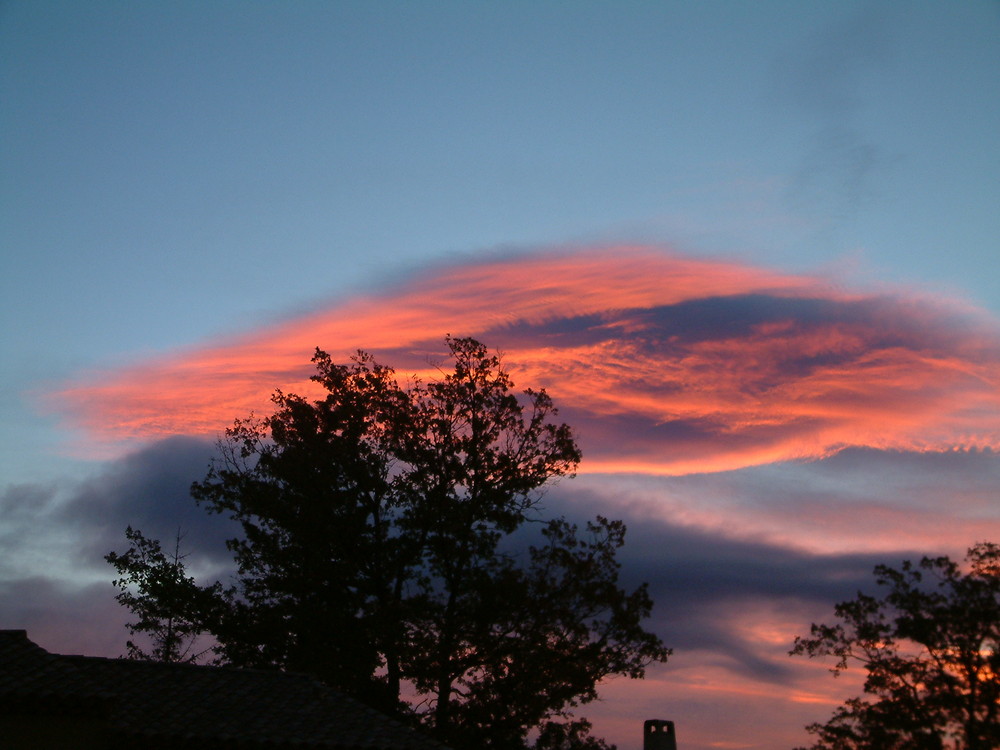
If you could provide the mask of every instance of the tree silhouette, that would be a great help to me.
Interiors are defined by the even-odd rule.
[[[319,349],[313,359],[326,398],[314,401],[277,391],[271,417],[236,421],[221,444],[221,455],[205,479],[192,487],[194,498],[210,511],[228,514],[242,525],[243,536],[229,541],[238,569],[236,586],[225,591],[216,583],[199,624],[217,639],[220,658],[231,664],[304,671],[386,710],[399,709],[404,695],[411,696],[407,710],[436,735],[457,747],[525,748],[532,728],[541,727],[540,747],[601,747],[570,710],[596,698],[596,682],[613,674],[641,677],[650,661],[665,661],[670,651],[640,624],[653,606],[644,585],[629,593],[619,588],[616,555],[624,540],[624,525],[599,517],[582,530],[560,518],[543,520],[539,503],[547,482],[573,474],[581,456],[568,426],[552,421],[557,412],[545,391],[516,392],[500,360],[475,339],[447,339],[453,365],[438,381],[400,385],[393,370],[360,351],[349,366],[336,364]],[[527,548],[517,543],[535,523],[541,543]]]
[[[120,577],[111,583],[120,589],[115,599],[139,618],[126,626],[132,637],[126,643],[126,656],[131,659],[170,662],[196,662],[213,649],[199,647],[203,615],[221,590],[219,586],[202,589],[187,575],[180,549],[183,537],[178,529],[172,554],[164,553],[158,541],[145,538],[141,532],[128,527],[124,535],[132,544],[129,550],[122,554],[111,552],[105,558],[116,570]],[[140,635],[146,636],[151,641],[151,650],[147,651],[133,639]]]
[[[888,587],[888,593],[881,599],[859,593],[855,599],[835,605],[839,624],[812,626],[810,638],[797,637],[791,655],[832,656],[837,660],[831,671],[837,675],[855,661],[868,670],[864,690],[868,698],[852,698],[837,710],[828,722],[807,727],[819,739],[812,747],[818,750],[989,750],[1000,745],[1000,546],[984,542],[969,548],[964,568],[947,557],[923,558],[917,565],[905,560],[899,570],[882,565],[875,568],[877,584]]]

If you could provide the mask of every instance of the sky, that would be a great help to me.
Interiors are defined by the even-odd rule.
[[[933,554],[959,556],[976,540],[1000,541],[1000,7],[996,2],[382,2],[64,2],[5,0],[0,12],[0,627],[21,628],[50,651],[116,656],[124,650],[126,614],[115,604],[105,552],[123,548],[126,524],[167,539],[183,526],[200,576],[224,570],[226,526],[195,508],[186,489],[205,473],[217,437],[236,417],[265,412],[273,388],[309,394],[309,358],[318,345],[340,362],[361,347],[405,375],[433,376],[449,335],[476,337],[502,354],[518,387],[545,387],[576,434],[584,455],[578,476],[550,490],[550,509],[579,521],[600,513],[627,521],[623,580],[648,583],[656,605],[650,624],[675,654],[640,682],[613,679],[581,714],[622,750],[639,750],[643,719],[672,719],[684,750],[792,747],[858,687],[857,675],[833,680],[822,663],[786,656],[793,639],[871,582],[873,565]]]

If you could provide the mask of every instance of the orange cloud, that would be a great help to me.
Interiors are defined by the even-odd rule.
[[[996,322],[949,302],[925,297],[848,292],[820,278],[774,272],[736,263],[685,258],[646,248],[612,248],[474,263],[430,273],[382,293],[353,299],[232,341],[218,342],[111,372],[96,373],[53,394],[56,406],[92,440],[108,446],[176,434],[217,435],[238,416],[267,412],[274,388],[309,394],[310,356],[317,345],[342,360],[361,347],[405,374],[432,377],[443,352],[443,334],[471,335],[502,351],[519,387],[546,386],[578,434],[585,456],[583,471],[634,471],[663,474],[719,471],[789,459],[825,457],[849,445],[902,450],[1000,449],[1000,333]]]

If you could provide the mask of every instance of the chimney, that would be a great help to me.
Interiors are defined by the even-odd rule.
[[[677,750],[675,727],[673,721],[659,720],[646,720],[644,723],[644,741],[643,746],[644,750]]]

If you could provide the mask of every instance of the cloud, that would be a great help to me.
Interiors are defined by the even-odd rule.
[[[656,607],[648,626],[681,654],[699,654],[702,662],[739,679],[787,685],[796,674],[784,656],[792,637],[806,627],[810,616],[825,614],[833,602],[847,597],[870,580],[870,569],[884,558],[869,554],[818,555],[768,542],[729,537],[720,531],[649,516],[648,509],[614,488],[585,478],[559,483],[545,498],[545,516],[562,515],[581,525],[598,512],[624,518],[630,530],[621,556],[623,584],[631,588],[648,581]],[[0,513],[5,521],[17,520],[4,544],[9,556],[21,558],[25,568],[0,576],[0,609],[6,627],[26,627],[35,639],[54,650],[115,655],[121,651],[128,614],[113,601],[112,571],[101,559],[110,548],[123,549],[122,529],[129,523],[168,543],[179,526],[186,532],[185,545],[193,563],[211,578],[224,574],[229,558],[222,541],[235,531],[224,519],[206,513],[186,494],[190,482],[204,474],[208,443],[173,437],[109,463],[95,478],[55,491],[25,486],[9,490],[0,503]],[[45,554],[33,560],[17,545],[16,538],[44,541]],[[761,638],[761,625],[782,633],[777,642]],[[50,563],[56,558],[83,577],[78,579]],[[538,533],[537,525],[524,533]]]
[[[157,442],[103,465],[95,475],[82,481],[8,486],[0,498],[0,627],[27,629],[32,640],[56,652],[119,656],[124,650],[129,613],[115,601],[114,571],[102,558],[111,550],[125,551],[124,529],[130,525],[169,546],[179,529],[183,533],[182,550],[189,573],[206,582],[226,577],[233,563],[224,541],[239,532],[232,521],[199,508],[188,493],[192,481],[204,478],[215,445],[196,438],[176,437]]]
[[[224,545],[226,539],[236,535],[239,526],[225,517],[207,512],[196,505],[190,495],[191,484],[204,478],[216,449],[212,442],[196,438],[174,437],[159,441],[110,463],[97,476],[78,485],[63,502],[52,520],[58,525],[75,529],[83,561],[102,565],[104,555],[112,549],[121,550],[127,546],[123,533],[126,526],[141,529],[147,536],[160,539],[166,548],[181,533],[183,547],[192,552],[197,551],[200,565],[228,562],[230,557]]]
[[[79,379],[51,395],[49,403],[92,440],[109,446],[179,434],[215,437],[237,417],[267,411],[273,388],[310,394],[308,357],[318,345],[341,361],[362,347],[405,374],[434,377],[434,363],[443,360],[443,334],[471,335],[502,351],[519,387],[546,386],[577,433],[585,454],[582,471],[683,475],[828,456],[848,447],[919,451],[1000,449],[1000,325],[956,302],[905,292],[849,291],[818,277],[784,274],[737,263],[686,258],[650,248],[620,248],[541,254],[442,268],[380,293],[354,299],[247,335]]]
[[[985,454],[913,455],[848,452],[824,462],[687,477],[635,477],[585,476],[557,483],[543,499],[545,516],[562,515],[581,525],[598,513],[624,519],[630,531],[621,556],[624,583],[631,587],[647,581],[656,606],[651,626],[677,651],[699,651],[728,670],[763,681],[788,680],[787,644],[761,643],[750,614],[767,602],[781,612],[786,642],[839,601],[870,584],[873,565],[928,553],[959,553],[979,537],[965,528],[955,547],[944,542],[941,518],[927,525],[927,536],[906,549],[906,536],[875,525],[870,505],[878,494],[851,496],[852,481],[871,488],[875,476],[886,493],[938,477],[925,494],[962,482],[971,512],[993,513],[992,525],[974,517],[976,533],[1000,530],[993,483],[1000,475],[1000,460]],[[190,564],[205,578],[224,577],[232,562],[223,540],[238,533],[230,522],[197,506],[187,491],[192,481],[203,477],[212,445],[191,438],[171,438],[108,463],[94,478],[58,490],[25,486],[10,489],[0,501],[0,519],[4,520],[6,558],[19,560],[19,568],[3,571],[11,602],[21,600],[29,589],[33,622],[42,618],[46,600],[53,614],[80,606],[72,587],[105,580],[102,596],[110,598],[112,572],[102,558],[111,549],[124,549],[123,528],[130,524],[167,544],[181,527]],[[868,549],[826,549],[809,539],[809,526],[823,538],[837,533],[812,515],[826,512],[848,516],[855,528],[870,525],[872,537],[881,534],[879,546],[863,536]],[[930,503],[928,498],[911,494],[899,500],[899,517],[914,513],[913,504]],[[942,513],[961,514],[963,506],[949,503]],[[59,559],[65,570],[52,566]]]
[[[814,31],[796,45],[791,46],[773,65],[772,86],[777,99],[826,119],[842,118],[857,110],[863,103],[861,92],[865,79],[878,69],[891,63],[896,55],[892,31],[896,20],[892,9],[868,7],[836,19]]]
[[[784,462],[724,472],[668,477],[641,475],[585,475],[574,483],[574,493],[614,499],[615,508],[626,508],[645,523],[661,520],[704,532],[707,538],[720,537],[763,543],[816,555],[910,552],[961,555],[974,540],[1000,538],[1000,454],[991,451],[927,453],[849,449],[820,461]]]
[[[908,555],[899,552],[819,554],[762,540],[735,538],[715,529],[699,528],[674,519],[650,516],[649,509],[611,483],[595,485],[595,477],[583,477],[559,484],[547,499],[549,513],[564,513],[578,523],[597,512],[611,513],[627,522],[628,534],[621,556],[623,582],[628,588],[646,580],[656,606],[647,625],[675,650],[667,665],[653,665],[642,683],[613,678],[601,686],[601,701],[580,708],[606,736],[630,739],[645,718],[673,718],[686,745],[704,747],[797,746],[805,741],[803,725],[824,718],[844,697],[862,692],[853,672],[834,682],[823,664],[787,656],[796,635],[807,633],[811,622],[832,621],[833,603],[852,598],[857,590],[874,590],[872,570],[877,563],[894,562]],[[665,486],[688,478],[646,478]],[[715,499],[703,492],[702,503]],[[717,717],[724,714],[728,720],[720,724]]]
[[[804,133],[808,134],[808,148],[787,190],[787,200],[798,211],[824,210],[835,215],[854,214],[862,204],[879,169],[898,160],[898,155],[873,142],[855,124],[859,112],[874,91],[885,84],[882,77],[896,59],[894,31],[900,24],[892,8],[868,6],[838,18],[792,46],[774,62],[771,74],[771,93],[778,104],[791,106],[793,112],[805,116]]]
[[[43,573],[55,580],[78,582],[112,578],[111,570],[103,558],[110,550],[125,550],[124,529],[130,525],[169,545],[179,531],[183,534],[182,551],[194,553],[187,562],[192,572],[212,576],[231,564],[231,557],[225,548],[225,540],[236,535],[238,527],[226,517],[207,513],[196,505],[188,492],[192,481],[203,479],[214,452],[214,444],[197,438],[175,437],[153,443],[106,464],[93,476],[80,482],[9,486],[0,497],[0,541],[6,554],[0,560],[0,580],[23,580]]]
[[[818,553],[761,539],[740,538],[717,528],[703,528],[662,516],[651,516],[648,507],[631,502],[627,489],[623,494],[610,484],[596,487],[585,478],[559,485],[547,502],[549,513],[563,515],[582,526],[586,519],[597,514],[611,514],[627,523],[627,539],[620,554],[623,582],[631,588],[645,581],[656,604],[650,626],[679,652],[704,651],[722,659],[729,669],[763,681],[784,681],[788,673],[787,652],[793,638],[814,618],[828,614],[835,602],[851,598],[858,589],[871,589],[873,566],[888,560],[885,552]],[[754,626],[759,608],[774,608],[765,618],[782,634],[777,645],[762,638]],[[888,559],[892,563],[906,555],[897,548]]]
[[[861,691],[851,675],[833,682],[822,664],[786,655],[795,636],[806,633],[811,622],[831,621],[833,603],[851,598],[857,590],[875,591],[871,570],[877,564],[954,550],[1000,529],[995,487],[1000,475],[1000,456],[988,453],[905,453],[848,449],[822,461],[786,463],[688,476],[585,475],[556,484],[543,499],[546,516],[562,514],[580,525],[599,512],[625,521],[629,530],[621,556],[623,585],[629,588],[648,581],[655,607],[648,625],[676,652],[667,665],[654,667],[642,684],[618,678],[601,687],[602,700],[579,711],[595,721],[599,735],[632,738],[643,720],[654,716],[678,720],[686,745],[706,747],[755,735],[790,746],[804,742],[801,726],[826,717],[837,702]],[[220,542],[232,532],[218,516],[207,515],[186,493],[190,482],[203,476],[212,445],[194,438],[169,438],[108,463],[94,477],[75,485],[12,487],[0,501],[0,527],[10,532],[3,540],[6,556],[23,557],[16,540],[36,545],[40,554],[27,566],[0,576],[0,627],[25,627],[34,639],[49,650],[116,656],[123,650],[128,614],[114,602],[110,570],[99,558],[109,548],[123,548],[122,530],[129,522],[166,541],[182,526],[195,561],[211,576],[221,575],[227,558]],[[924,536],[917,538],[900,532],[908,515],[923,515]],[[82,583],[51,566],[60,556],[67,568],[89,572]],[[844,532],[830,528],[828,516],[846,518],[852,529]],[[876,505],[894,514],[887,529],[872,510]],[[836,535],[862,540],[854,545],[824,542]],[[722,728],[712,718],[724,710],[730,718]],[[964,517],[974,526],[975,534],[953,521]]]
[[[608,248],[540,254],[440,268],[380,292],[340,302],[271,327],[70,382],[50,400],[91,444],[147,446],[117,459],[86,483],[69,488],[20,487],[10,493],[19,503],[0,512],[26,530],[37,508],[38,522],[75,530],[62,549],[71,564],[101,569],[101,554],[122,544],[121,531],[128,522],[166,540],[182,525],[206,570],[224,569],[221,540],[230,534],[191,502],[187,486],[204,475],[212,439],[237,417],[267,412],[272,389],[308,393],[311,353],[318,344],[342,362],[357,348],[365,348],[406,376],[434,377],[444,355],[443,334],[472,335],[502,351],[518,387],[547,387],[585,451],[581,477],[558,484],[544,498],[549,510],[581,523],[598,512],[626,520],[630,535],[621,556],[625,585],[647,581],[656,604],[650,625],[676,653],[643,684],[612,680],[601,692],[609,701],[585,707],[601,733],[628,735],[649,716],[684,717],[691,743],[740,742],[741,735],[774,738],[787,726],[788,746],[805,741],[800,726],[825,717],[835,703],[858,689],[850,680],[829,681],[823,665],[786,656],[792,640],[812,623],[831,619],[832,605],[871,585],[874,564],[940,553],[958,555],[976,539],[1000,537],[1000,326],[984,314],[958,302],[902,290],[847,289],[826,278],[779,273],[738,263],[687,258],[652,248]],[[84,605],[53,583],[38,586],[34,612]],[[24,567],[6,576],[24,591],[31,579]],[[712,718],[720,709],[732,714],[724,737]]]

